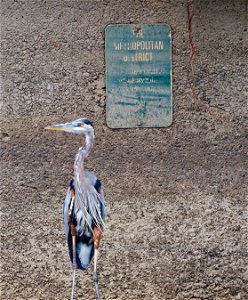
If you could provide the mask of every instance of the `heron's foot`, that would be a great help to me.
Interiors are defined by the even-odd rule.
[[[98,275],[96,271],[94,271],[93,274],[93,278],[94,282],[98,283]]]

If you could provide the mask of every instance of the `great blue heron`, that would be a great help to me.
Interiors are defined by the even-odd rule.
[[[98,300],[100,299],[100,295],[98,283],[97,266],[97,261],[101,235],[104,229],[105,219],[105,210],[103,189],[100,181],[93,173],[85,171],[84,166],[84,161],[89,155],[92,149],[94,141],[94,129],[92,124],[87,118],[82,118],[69,123],[59,124],[47,127],[45,129],[81,134],[85,135],[86,142],[84,147],[80,147],[75,159],[74,168],[74,177],[71,181],[65,199],[63,212],[64,218],[64,225],[65,233],[69,249],[69,253],[72,264],[73,276],[71,298],[72,300],[74,296],[75,279],[76,269],[81,269],[86,270],[94,256],[94,270],[93,277],[95,284]]]

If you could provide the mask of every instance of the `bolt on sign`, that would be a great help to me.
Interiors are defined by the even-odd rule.
[[[144,24],[118,25],[107,25],[105,32],[106,64],[106,97],[107,125],[111,128],[155,127],[166,127],[171,125],[172,121],[172,84],[171,51],[171,30],[169,25],[165,24]]]

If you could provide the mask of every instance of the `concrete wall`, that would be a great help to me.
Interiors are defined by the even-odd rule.
[[[245,46],[246,28],[246,0],[195,1],[189,6],[194,15],[192,21],[192,34],[195,51],[192,74],[189,64],[190,48],[187,18],[187,1],[140,1],[136,0],[74,1],[3,0],[1,5],[2,73],[1,116],[1,179],[2,273],[2,299],[69,299],[71,275],[61,216],[64,195],[73,171],[74,156],[82,141],[78,136],[51,133],[44,130],[44,126],[85,116],[94,121],[96,132],[96,146],[87,166],[101,178],[105,187],[108,216],[99,265],[101,290],[104,299],[247,299],[247,186],[247,139],[245,130],[247,121],[247,87],[245,59],[247,54]],[[155,23],[164,22],[171,25],[173,36],[173,79],[174,121],[171,128],[115,130],[108,129],[105,122],[104,41],[104,28],[109,23]],[[76,299],[95,299],[90,269],[86,273],[78,272]]]

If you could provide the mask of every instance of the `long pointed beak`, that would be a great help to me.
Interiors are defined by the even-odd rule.
[[[74,129],[75,127],[75,123],[74,125],[72,121],[71,123],[58,124],[45,127],[45,129],[51,130],[62,131],[66,131],[70,130],[70,131]]]
[[[54,130],[61,131],[66,130],[67,127],[67,129],[70,127],[65,125],[67,124],[58,124],[54,125],[45,127],[45,129],[50,130]]]
[[[84,133],[86,129],[83,122],[81,121],[82,122],[76,121],[72,121],[74,122],[70,122],[62,124],[58,124],[45,127],[45,129],[50,130],[58,131],[62,131],[70,133],[76,133],[81,134],[79,133]]]

